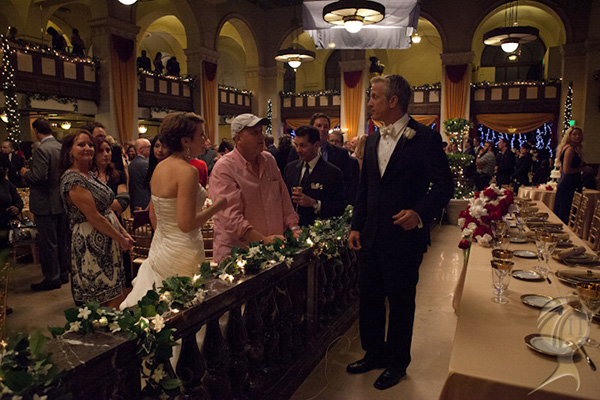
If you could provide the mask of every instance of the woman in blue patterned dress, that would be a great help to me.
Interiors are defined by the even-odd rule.
[[[83,130],[67,136],[63,141],[59,168],[64,172],[61,178],[61,194],[66,211],[69,217],[71,232],[72,292],[75,303],[81,305],[93,300],[109,307],[116,307],[122,301],[125,278],[121,252],[131,249],[133,240],[119,222],[111,208],[114,198],[114,193],[108,186],[89,173],[94,159],[94,146],[90,132]]]

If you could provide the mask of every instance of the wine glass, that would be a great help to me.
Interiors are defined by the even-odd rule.
[[[298,195],[302,193],[303,189],[303,187],[301,186],[296,186],[292,187],[292,195]],[[298,212],[298,203],[296,203],[295,206],[295,211]]]
[[[491,223],[491,227],[493,235],[494,241],[494,246],[495,248],[499,247],[499,239],[501,238],[505,239],[504,237],[506,234],[507,228],[507,224],[503,221],[497,220],[493,220]]]
[[[555,235],[550,234],[546,234],[541,237],[544,244],[543,253],[545,264],[545,268],[544,266],[543,271],[546,277],[549,271],[550,271],[549,266],[549,260],[555,249],[559,238]]]
[[[544,259],[545,240],[544,242],[543,238],[549,234],[545,230],[541,229],[536,229],[535,232],[536,236],[535,237],[535,242],[537,253],[538,264],[533,268],[537,271],[543,273],[543,269],[541,263]]]
[[[590,323],[592,322],[594,315],[600,311],[600,283],[581,283],[577,285],[577,292],[581,308],[586,315]],[[592,347],[600,347],[600,344],[596,340],[590,339],[589,336],[583,344]]]
[[[491,260],[492,272],[492,278],[494,286],[497,290],[496,297],[492,298],[492,301],[501,304],[507,304],[508,300],[503,297],[504,291],[508,288],[510,280],[510,273],[512,270],[514,262],[510,260],[500,259]]]
[[[492,252],[492,259],[495,260],[510,260],[512,259],[514,254],[513,251],[505,249],[493,249]],[[493,290],[494,288],[494,294],[497,295],[497,290],[496,286],[493,282],[492,285]],[[502,289],[506,290],[507,287],[503,286]],[[492,274],[494,274],[494,271],[492,271]]]

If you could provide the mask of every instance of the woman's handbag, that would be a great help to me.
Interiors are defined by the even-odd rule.
[[[9,243],[13,245],[25,242],[30,242],[36,239],[37,234],[37,230],[34,223],[26,217],[21,216],[17,216],[10,221],[9,239]]]

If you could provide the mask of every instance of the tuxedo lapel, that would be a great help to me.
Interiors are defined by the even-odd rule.
[[[406,145],[408,141],[404,135],[398,140],[398,141],[391,156],[387,166],[384,175],[381,177],[383,178],[387,175],[388,171],[392,171],[395,164],[401,160],[402,154]],[[411,117],[407,123],[407,127],[412,129],[416,131],[417,130],[416,123]],[[414,137],[410,139],[411,141]]]
[[[381,136],[379,131],[375,131],[377,132],[372,133],[372,135],[376,135],[375,138],[374,145],[370,148],[368,148],[369,154],[369,159],[373,160],[374,167],[377,171],[377,175],[380,176],[379,164],[378,155],[378,147]]]

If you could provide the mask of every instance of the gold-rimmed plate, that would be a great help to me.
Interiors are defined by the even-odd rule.
[[[544,280],[543,276],[537,272],[532,270],[513,270],[511,274],[514,278],[521,280],[528,281],[539,281]]]
[[[569,356],[574,354],[574,348],[559,338],[548,335],[540,334],[530,334],[525,337],[525,342],[530,349],[542,354],[555,357],[562,356]]]
[[[527,243],[529,242],[527,238],[521,237],[516,237],[518,236],[512,237],[511,235],[510,242],[511,243],[520,244]]]
[[[574,287],[581,283],[600,283],[600,273],[596,271],[586,270],[587,271],[575,270],[558,270],[555,274],[561,283]]]
[[[535,259],[537,258],[537,254],[535,252],[528,250],[516,250],[513,252],[514,256],[527,259]]]
[[[537,309],[541,309],[547,302],[553,300],[553,298],[549,296],[537,294],[525,294],[520,297],[521,301],[526,305]]]

